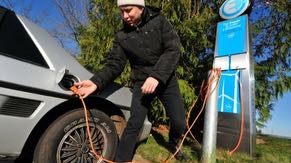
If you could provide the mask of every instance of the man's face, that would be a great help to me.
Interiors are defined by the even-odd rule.
[[[141,19],[141,15],[144,9],[143,7],[133,6],[121,6],[120,9],[121,13],[121,17],[125,22],[131,26],[133,26],[137,25],[137,24],[140,20]]]

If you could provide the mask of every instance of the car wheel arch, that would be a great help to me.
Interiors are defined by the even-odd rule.
[[[48,112],[41,118],[30,134],[23,147],[20,155],[17,159],[16,162],[32,162],[34,150],[40,138],[45,131],[47,127],[59,117],[66,113],[67,112],[73,109],[79,108],[83,108],[82,104],[79,98],[72,98],[56,106]],[[111,102],[103,98],[95,96],[91,97],[90,96],[85,99],[84,100],[87,108],[91,108],[99,110],[103,112],[110,117],[113,121],[116,127],[119,139],[125,127],[126,123],[126,121],[123,112],[122,112],[120,107],[117,106]],[[115,122],[120,122],[120,124],[119,125]]]

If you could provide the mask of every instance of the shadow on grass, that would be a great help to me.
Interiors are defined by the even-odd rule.
[[[162,146],[167,149],[168,149],[168,143],[165,139],[165,138],[162,134],[157,132],[158,131],[152,130],[151,133],[156,142],[161,146]]]
[[[187,156],[188,158],[190,155],[190,159],[193,160],[199,160],[200,158],[201,149],[201,145],[197,141],[189,140],[191,138],[188,138],[184,141],[183,146],[183,150],[184,152]],[[153,137],[158,144],[163,147],[167,150],[172,153],[176,152],[174,151],[173,150],[173,146],[172,148],[169,144],[166,136],[156,131],[152,130],[151,133]]]

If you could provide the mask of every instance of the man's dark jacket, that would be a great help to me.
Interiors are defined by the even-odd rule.
[[[180,40],[177,34],[169,22],[160,13],[159,9],[150,7],[146,7],[142,15],[142,20],[136,27],[132,27],[124,23],[124,28],[119,31],[116,35],[113,43],[113,47],[111,52],[104,67],[93,76],[90,80],[94,82],[98,87],[98,89],[102,89],[110,82],[111,82],[122,73],[128,58],[132,70],[131,75],[131,79],[133,82],[138,81],[143,81],[148,77],[152,77],[158,80],[161,83],[165,85],[170,76],[174,74],[180,55]]]

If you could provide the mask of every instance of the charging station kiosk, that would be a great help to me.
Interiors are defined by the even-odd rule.
[[[226,0],[220,8],[220,16],[225,20],[218,23],[217,28],[216,43],[214,61],[214,68],[220,68],[222,71],[218,87],[217,108],[218,112],[217,127],[217,147],[221,147],[225,149],[230,150],[236,146],[241,132],[241,123],[243,123],[243,135],[241,143],[238,150],[254,155],[255,145],[256,126],[255,117],[255,105],[254,101],[255,97],[254,92],[254,68],[253,57],[251,51],[251,43],[249,19],[247,11],[251,6],[250,0]]]
[[[216,158],[216,147],[225,149],[232,152],[236,150],[247,153],[251,156],[253,156],[255,149],[255,141],[256,129],[255,115],[254,70],[253,57],[251,51],[251,43],[249,19],[248,15],[251,10],[251,2],[248,0],[226,0],[220,8],[219,13],[221,17],[225,20],[218,23],[217,28],[216,41],[213,67],[221,70],[220,80],[211,85],[211,89],[213,92],[209,97],[207,101],[205,113],[203,136],[202,155],[201,162],[204,163],[215,162]]]

